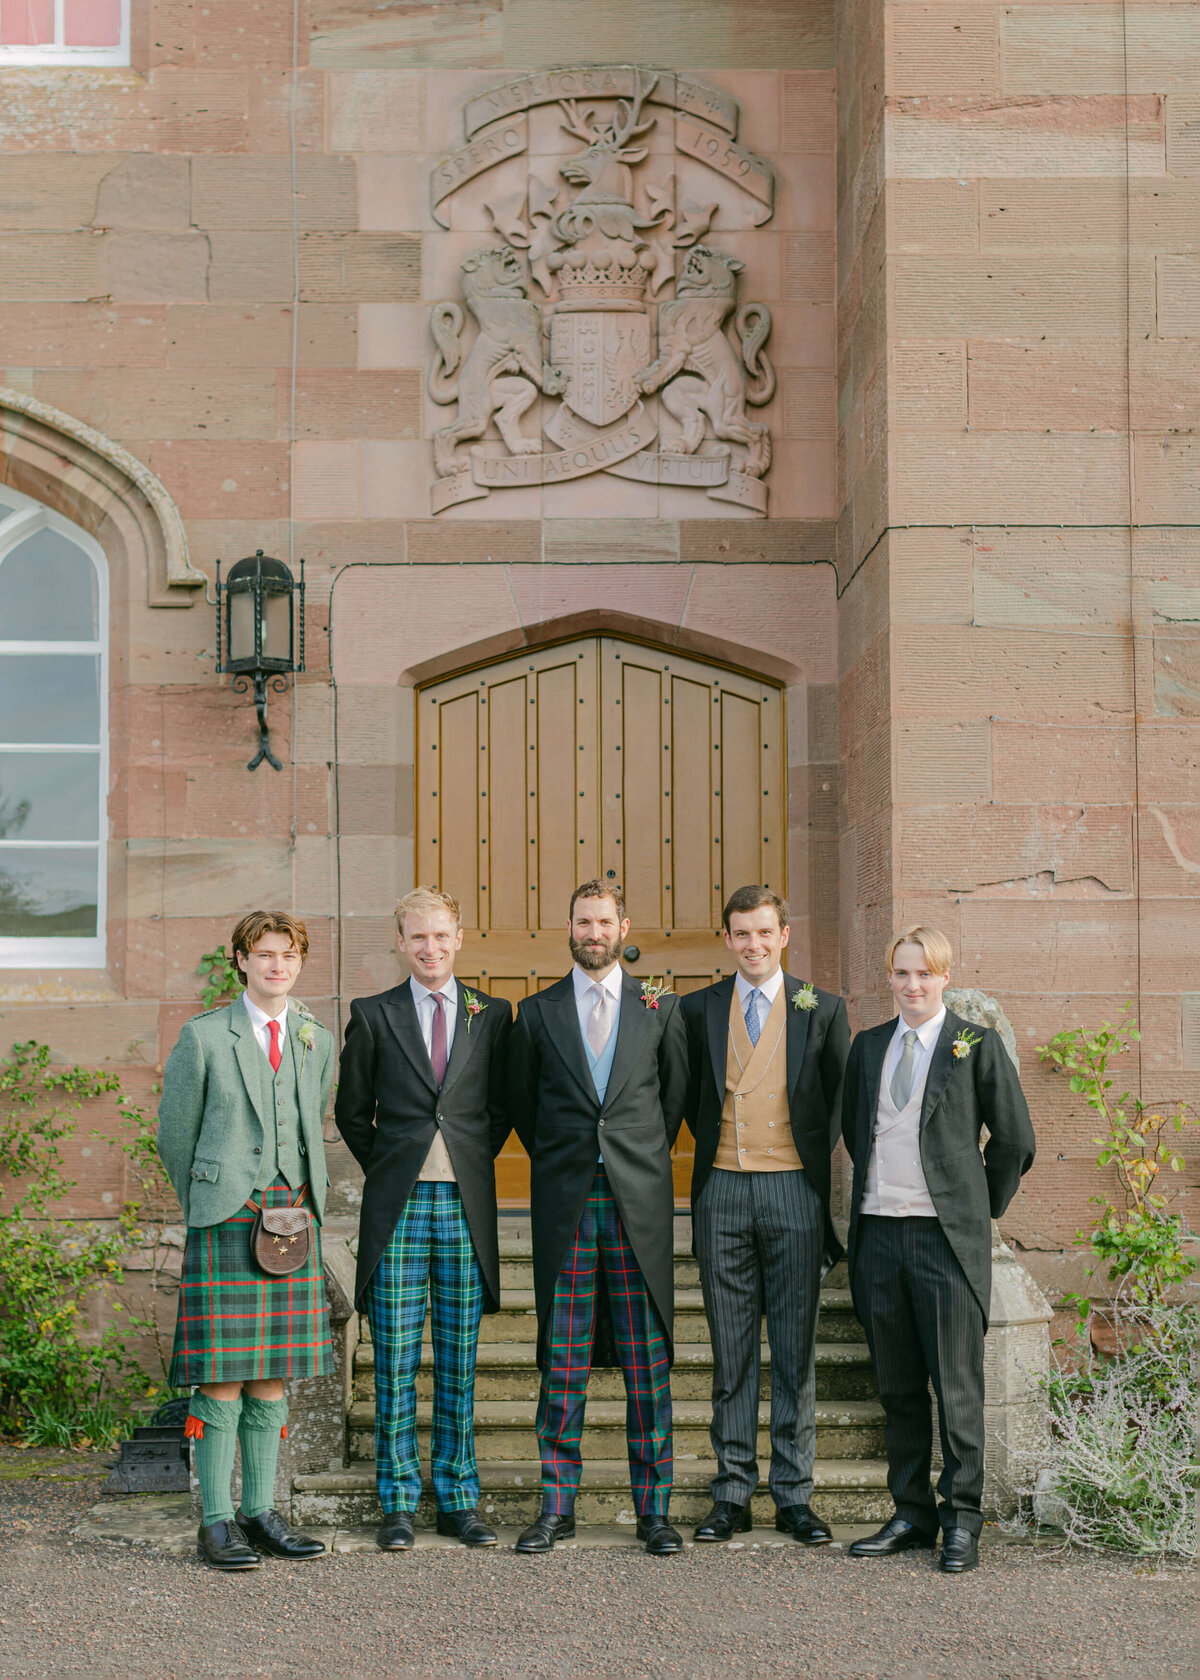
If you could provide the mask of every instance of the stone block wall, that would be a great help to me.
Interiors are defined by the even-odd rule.
[[[1010,1239],[1047,1255],[1043,1276],[1063,1281],[1048,1255],[1070,1244],[1097,1183],[1091,1125],[1033,1051],[1060,1027],[1115,1019],[1132,998],[1145,1036],[1118,1076],[1151,1102],[1200,1095],[1192,1020],[1200,914],[1200,688],[1200,577],[1195,554],[1200,495],[1191,435],[1200,417],[1193,296],[1197,279],[1189,64],[1200,39],[1200,7],[1184,6],[922,6],[899,1],[848,9],[839,59],[839,250],[843,341],[850,327],[846,284],[871,250],[885,277],[868,364],[843,350],[841,510],[844,977],[864,1020],[888,1012],[879,971],[880,933],[925,918],[946,928],[959,954],[958,979],[997,994],[1013,1020],[1040,1141],[1039,1159],[1003,1226]],[[850,63],[864,67],[880,121],[871,127]],[[880,430],[869,427],[871,381],[886,383]],[[873,239],[865,204],[872,191],[883,200],[883,230]]]
[[[818,982],[839,985],[837,867],[835,140],[833,8],[829,1],[661,0],[638,8],[601,0],[448,0],[423,8],[349,0],[263,0],[249,21],[244,5],[134,0],[131,68],[0,71],[0,384],[99,430],[155,473],[181,513],[191,562],[205,575],[257,549],[308,563],[308,670],[268,714],[284,772],[244,770],[254,746],[253,708],[213,673],[214,617],[206,592],[163,589],[130,554],[114,551],[108,972],[0,972],[0,1041],[38,1035],[60,1059],[116,1066],[147,1105],[182,1021],[200,1006],[196,965],[250,902],[286,903],[307,919],[313,944],[300,991],[333,1028],[346,998],[396,978],[389,911],[413,872],[413,669],[492,639],[516,647],[549,625],[637,618],[649,637],[760,667],[788,686],[789,860],[797,952]],[[612,478],[496,497],[430,516],[431,430],[448,416],[425,397],[429,304],[455,294],[461,257],[487,242],[482,187],[443,232],[430,213],[430,169],[463,139],[463,105],[479,92],[544,66],[598,61],[685,71],[739,102],[739,140],[767,160],[777,185],[772,218],[707,236],[747,262],[744,294],[770,306],[777,393],[762,411],[775,443],[768,519],[682,492]],[[105,534],[68,488],[8,437],[0,477]],[[74,1212],[102,1215],[127,1190],[117,1157],[80,1176]],[[559,121],[553,104],[535,115],[543,140]]]

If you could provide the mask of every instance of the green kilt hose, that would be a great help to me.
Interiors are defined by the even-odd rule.
[[[256,1213],[245,1207],[217,1225],[188,1229],[180,1282],[179,1305],[169,1383],[178,1388],[279,1377],[285,1380],[309,1378],[331,1372],[334,1362],[322,1268],[319,1227],[314,1219],[308,1264],[288,1276],[274,1277],[263,1272],[252,1257],[249,1245]],[[296,1198],[281,1176],[253,1200],[271,1206],[291,1206]]]

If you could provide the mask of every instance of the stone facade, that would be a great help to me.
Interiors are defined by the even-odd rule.
[[[745,669],[787,689],[788,865],[796,967],[847,995],[860,1025],[882,1017],[879,954],[894,925],[924,917],[947,928],[960,955],[956,979],[996,997],[1012,1020],[1041,1146],[1003,1233],[1053,1291],[1093,1186],[1091,1129],[1033,1051],[1064,1024],[1112,1018],[1132,996],[1143,1021],[1140,1078],[1149,1097],[1200,1094],[1200,628],[1193,529],[1197,521],[1196,102],[1192,89],[1200,6],[1138,6],[1127,73],[1111,7],[806,0],[486,0],[414,6],[263,0],[248,31],[243,7],[135,1],[131,69],[0,71],[0,478],[95,533],[111,565],[113,671],[107,971],[0,970],[0,1037],[46,1039],[60,1058],[116,1066],[146,1102],[182,1021],[199,1006],[196,964],[251,901],[291,905],[313,935],[303,995],[335,1029],[350,997],[394,978],[386,918],[415,871],[415,690],[421,680],[568,634],[613,631]],[[441,164],[499,129],[468,117],[495,90],[563,65],[636,67],[666,90],[701,84],[725,113],[726,172],[698,163],[677,106],[659,105],[646,177],[704,232],[675,252],[665,300],[697,243],[741,264],[735,301],[767,310],[774,393],[741,414],[768,428],[771,456],[750,502],[600,471],[432,507],[435,432],[459,411],[429,399],[430,309],[461,297],[461,264],[480,248],[536,234],[530,174],[550,186],[563,160],[560,102],[521,109],[525,150],[445,200],[429,192]],[[247,774],[254,715],[214,672],[214,616],[196,576],[258,549],[308,563],[308,670],[270,716],[284,771]],[[101,1215],[126,1188],[118,1165],[80,1173],[75,1212]],[[615,119],[616,104],[579,83],[566,91],[585,134]],[[557,404],[531,384],[519,424],[530,438]],[[700,457],[748,448],[706,421]],[[732,312],[717,328],[731,358],[744,348]],[[602,402],[579,425],[619,424]]]

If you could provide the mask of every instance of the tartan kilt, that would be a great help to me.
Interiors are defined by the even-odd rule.
[[[251,1256],[250,1240],[255,1214],[247,1206],[216,1226],[188,1229],[180,1280],[179,1307],[169,1379],[174,1388],[272,1378],[301,1379],[328,1374],[334,1364],[317,1221],[312,1222],[312,1247],[307,1265],[287,1276],[273,1277],[263,1272]],[[293,1192],[280,1177],[262,1195],[267,1206],[293,1205]]]

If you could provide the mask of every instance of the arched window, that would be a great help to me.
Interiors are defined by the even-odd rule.
[[[107,574],[102,551],[91,537],[67,520],[0,484],[0,967],[104,967],[107,758]]]

